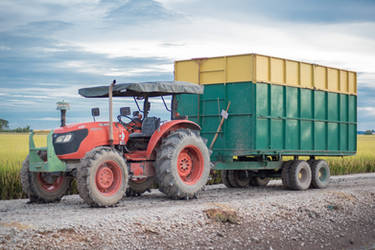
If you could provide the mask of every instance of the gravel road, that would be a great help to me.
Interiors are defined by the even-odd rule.
[[[278,180],[273,181],[265,188],[229,189],[222,184],[210,186],[196,199],[185,201],[172,201],[156,190],[139,197],[132,197],[123,199],[117,207],[105,208],[89,208],[77,195],[65,196],[60,203],[46,204],[27,204],[27,200],[16,200],[0,201],[0,249],[14,249],[18,248],[37,249],[66,249],[131,249],[135,248],[150,249],[199,249],[371,249],[375,249],[375,173],[333,177],[328,188],[323,190],[311,189],[307,191],[294,191],[284,190]]]

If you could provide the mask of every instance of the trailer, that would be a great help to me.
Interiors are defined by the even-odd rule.
[[[201,136],[207,140],[207,145],[212,150],[211,159],[215,170],[221,170],[222,180],[227,187],[245,187],[253,185],[266,185],[270,178],[281,177],[285,188],[303,190],[310,188],[326,188],[329,182],[330,174],[328,163],[319,157],[355,155],[357,146],[356,136],[357,126],[357,86],[356,73],[351,71],[280,58],[256,54],[238,55],[175,61],[175,80],[191,82],[204,86],[204,93],[199,95],[175,95],[172,102],[173,118],[184,117],[202,126]]]

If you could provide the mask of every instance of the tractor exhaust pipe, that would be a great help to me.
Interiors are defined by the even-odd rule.
[[[67,110],[71,109],[70,108],[70,104],[66,102],[63,101],[65,100],[58,102],[56,103],[57,107],[57,108],[55,109],[60,110],[60,115],[61,127],[64,127],[66,124],[66,114]]]
[[[113,87],[116,83],[116,80],[113,80],[112,84],[110,84],[109,89],[109,143],[112,148],[113,146],[113,125],[112,108],[113,106],[112,101]]]

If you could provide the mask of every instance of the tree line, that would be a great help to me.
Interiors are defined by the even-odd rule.
[[[27,126],[23,128],[19,127],[15,129],[9,129],[9,121],[0,118],[0,131],[3,132],[14,132],[19,133],[26,132],[30,132],[30,126]]]

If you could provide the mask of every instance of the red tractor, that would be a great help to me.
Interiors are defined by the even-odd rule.
[[[138,195],[155,186],[162,192],[172,199],[189,199],[197,196],[207,182],[210,169],[210,157],[208,148],[200,135],[200,127],[195,123],[180,117],[173,109],[174,95],[187,94],[203,94],[203,86],[184,82],[171,82],[159,82],[112,84],[107,86],[80,89],[79,94],[88,98],[109,98],[109,122],[89,122],[63,126],[52,131],[47,135],[47,148],[35,148],[32,132],[30,136],[30,150],[29,155],[24,162],[21,172],[21,178],[23,189],[29,196],[30,201],[39,202],[52,202],[59,201],[69,188],[72,180],[76,178],[80,197],[91,206],[112,206],[121,200],[125,194],[126,190],[128,195]],[[172,101],[171,120],[161,124],[160,118],[149,116],[150,106],[149,98],[160,96],[167,110],[169,110],[162,96],[172,95]],[[117,122],[112,122],[112,97],[132,97],[139,109],[130,116],[130,107],[125,107],[120,109]],[[94,117],[99,114],[99,109],[93,109],[92,113]],[[139,100],[143,101],[143,109],[138,105]]]

